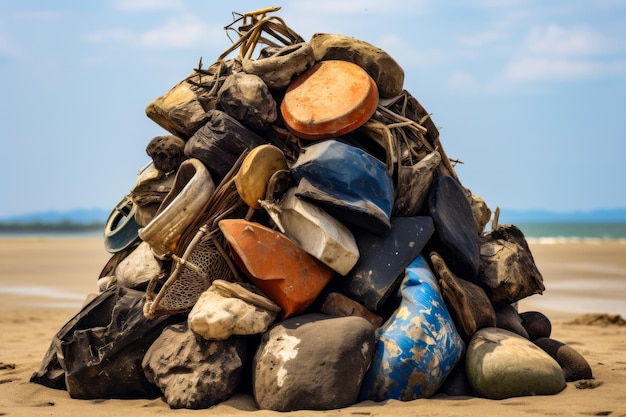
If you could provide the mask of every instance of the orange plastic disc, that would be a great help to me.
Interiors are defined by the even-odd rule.
[[[337,60],[320,61],[307,71],[296,78],[288,87],[280,107],[281,112],[286,125],[292,133],[303,139],[316,140],[334,137],[348,133],[363,125],[375,112],[378,102],[378,90],[374,81],[363,68],[350,62]]]

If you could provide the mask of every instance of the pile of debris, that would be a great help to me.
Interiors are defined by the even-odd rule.
[[[240,15],[225,29],[236,33],[238,39],[208,68],[199,67],[146,108],[147,116],[170,133],[151,139],[146,149],[151,163],[140,171],[131,192],[114,209],[105,227],[105,247],[112,255],[98,279],[99,291],[56,335],[32,382],[68,391],[73,398],[164,398],[171,408],[208,408],[239,392],[252,394],[259,408],[280,411],[342,408],[360,401],[409,400],[437,395],[473,395],[493,399],[560,392],[568,381],[592,378],[590,366],[573,348],[550,338],[551,322],[540,312],[517,312],[516,302],[545,289],[522,231],[513,225],[501,225],[481,198],[463,186],[443,148],[432,117],[404,87],[404,71],[394,59],[380,48],[349,36],[318,33],[306,42],[270,9]]]

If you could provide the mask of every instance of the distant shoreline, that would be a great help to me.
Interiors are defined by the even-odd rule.
[[[603,241],[609,241],[626,242],[626,222],[597,222],[527,222],[511,223],[520,229],[529,242],[538,243],[553,243],[576,242],[599,243]],[[66,221],[56,222],[0,222],[0,238],[27,237],[102,237],[104,232],[104,223],[98,222],[83,223]],[[491,225],[487,224],[486,231],[490,230]]]

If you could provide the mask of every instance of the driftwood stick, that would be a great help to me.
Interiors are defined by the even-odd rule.
[[[442,164],[443,162],[445,168],[449,171],[450,176],[452,176],[460,185],[460,181],[446,153],[441,144],[438,136],[436,137],[434,141],[436,146],[437,151],[439,152],[442,158]]]
[[[413,127],[419,131],[423,134],[427,133],[427,129],[420,125],[415,121],[400,115],[381,105],[379,105],[378,110],[384,113],[388,116],[397,121],[404,122],[409,122],[406,124]]]

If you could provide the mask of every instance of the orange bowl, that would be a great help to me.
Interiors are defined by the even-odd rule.
[[[283,118],[288,129],[295,135],[303,139],[314,140],[324,139],[338,136],[351,132],[365,123],[374,113],[378,104],[378,90],[376,84],[366,71],[357,65],[346,61],[333,60],[319,62],[307,71],[294,79],[287,89],[280,107]]]

